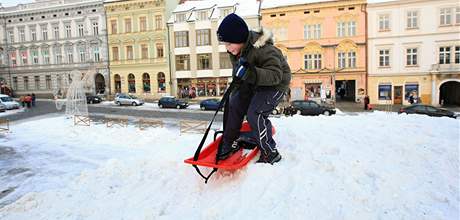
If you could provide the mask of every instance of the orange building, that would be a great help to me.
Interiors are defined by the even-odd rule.
[[[261,12],[262,18],[261,25],[271,30],[274,35],[275,45],[282,50],[293,72],[291,86],[291,93],[292,99],[310,99],[318,101],[357,101],[362,100],[367,91],[366,72],[366,0],[318,1],[309,1],[312,3],[303,3],[299,4],[280,1],[264,0]]]

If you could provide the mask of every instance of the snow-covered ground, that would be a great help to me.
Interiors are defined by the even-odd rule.
[[[0,204],[12,203],[0,208],[0,220],[35,219],[255,219],[459,219],[459,151],[460,121],[448,118],[435,118],[422,115],[399,115],[391,113],[375,112],[354,116],[344,115],[308,117],[301,116],[273,118],[272,122],[277,128],[276,140],[283,158],[280,163],[273,165],[251,163],[245,168],[236,172],[218,172],[206,186],[191,166],[183,163],[184,159],[192,156],[202,135],[180,134],[177,127],[156,128],[140,131],[134,126],[126,128],[107,128],[102,124],[96,124],[89,127],[73,126],[72,120],[64,117],[49,118],[13,125],[12,132],[0,137],[0,194],[8,188],[12,192],[0,200]]]

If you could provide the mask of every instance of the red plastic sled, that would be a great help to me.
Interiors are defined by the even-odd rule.
[[[216,155],[219,144],[222,138],[222,134],[214,141],[207,146],[201,151],[199,155],[198,160],[195,161],[193,156],[183,162],[194,165],[227,170],[234,170],[239,169],[243,167],[256,156],[259,151],[258,146],[251,150],[241,149],[237,152],[232,155],[228,158],[224,160],[220,161],[216,164]],[[250,132],[251,128],[248,122],[244,122],[240,131],[243,132]],[[275,130],[272,126],[272,134],[275,134]]]

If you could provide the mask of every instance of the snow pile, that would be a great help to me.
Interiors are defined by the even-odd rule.
[[[108,129],[101,125],[86,127],[74,127],[63,118],[43,119],[39,128],[31,122],[26,134],[15,134],[2,144],[16,144],[16,148],[32,139],[17,141],[24,136],[43,137],[33,146],[59,152],[72,150],[82,161],[89,157],[100,162],[96,169],[85,169],[77,177],[61,187],[29,193],[14,203],[0,209],[0,219],[190,219],[305,219],[307,215],[309,219],[459,219],[459,121],[448,118],[435,118],[417,115],[400,115],[389,113],[377,112],[371,114],[308,117],[301,116],[273,118],[272,122],[277,128],[276,139],[284,160],[274,166],[252,163],[246,168],[236,172],[221,172],[216,174],[206,186],[192,167],[183,163],[183,159],[192,156],[201,135],[179,135],[176,127],[152,129],[140,132],[133,127]],[[59,129],[72,129],[71,135],[57,138],[55,133],[46,134],[50,124],[57,128],[50,131],[59,133]],[[104,158],[94,157],[95,152],[104,152]],[[64,145],[57,143],[72,140]],[[45,140],[49,137],[49,145]]]

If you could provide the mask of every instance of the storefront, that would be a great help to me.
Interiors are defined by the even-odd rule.
[[[222,77],[220,78],[207,78],[189,79],[191,78],[183,79],[178,79],[178,96],[182,98],[212,97],[222,96],[228,86],[228,77]]]

